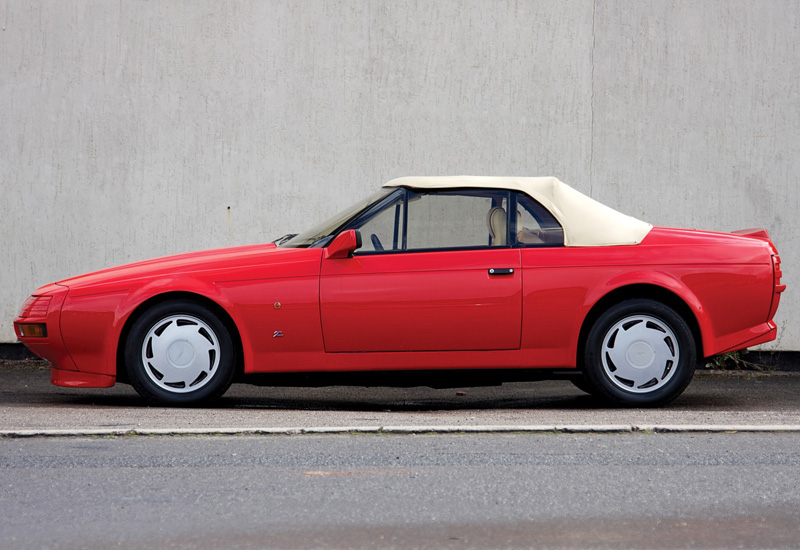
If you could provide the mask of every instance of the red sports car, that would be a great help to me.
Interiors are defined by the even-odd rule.
[[[720,233],[655,227],[602,205],[554,178],[410,177],[390,181],[375,194],[313,229],[266,244],[191,253],[116,267],[41,287],[26,301],[14,323],[17,336],[30,350],[51,362],[53,385],[108,388],[118,381],[130,383],[146,400],[167,405],[195,404],[220,397],[234,380],[271,385],[324,385],[329,384],[458,387],[547,378],[567,378],[586,391],[619,404],[641,406],[666,404],[686,388],[700,359],[775,339],[774,318],[783,289],[779,256],[765,229]]]

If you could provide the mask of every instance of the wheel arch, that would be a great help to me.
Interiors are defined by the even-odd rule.
[[[128,316],[124,324],[117,342],[116,361],[116,373],[118,381],[127,382],[127,371],[124,364],[125,360],[125,344],[132,328],[143,313],[157,304],[172,300],[185,300],[192,301],[206,307],[216,314],[228,330],[233,341],[236,357],[234,379],[238,378],[244,373],[244,355],[242,339],[237,326],[230,314],[219,304],[206,296],[192,292],[184,291],[171,291],[155,295],[140,303]]]
[[[696,342],[697,360],[703,359],[703,340],[701,327],[695,312],[683,298],[671,290],[654,284],[638,283],[616,288],[599,299],[591,308],[585,317],[580,329],[576,354],[576,364],[581,369],[583,365],[582,356],[590,330],[602,314],[611,307],[624,301],[637,298],[655,300],[669,307],[682,317],[689,327]]]

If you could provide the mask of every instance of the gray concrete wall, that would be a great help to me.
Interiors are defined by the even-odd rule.
[[[3,208],[0,225],[4,253],[0,269],[0,341],[14,341],[11,320],[32,289],[60,278],[120,263],[194,249],[267,241],[310,226],[395,176],[421,174],[554,175],[611,206],[656,224],[724,230],[766,226],[782,253],[788,289],[779,314],[780,349],[800,350],[800,327],[792,321],[798,312],[800,129],[800,6],[795,0],[751,1],[411,1],[63,1],[0,0],[0,172]]]

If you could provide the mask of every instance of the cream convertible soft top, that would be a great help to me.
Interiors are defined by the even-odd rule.
[[[640,243],[651,229],[652,225],[616,211],[594,200],[553,177],[493,177],[471,176],[443,176],[441,177],[403,177],[394,179],[384,184],[384,187],[407,187],[415,189],[470,188],[494,188],[520,191],[534,198],[552,213],[564,230],[564,245],[573,247],[590,246],[633,245]]]

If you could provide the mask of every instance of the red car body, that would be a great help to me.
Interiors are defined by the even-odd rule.
[[[729,234],[655,227],[637,245],[530,248],[510,246],[492,249],[427,251],[410,254],[337,255],[333,244],[320,248],[282,248],[267,244],[190,253],[117,267],[47,285],[33,293],[14,322],[18,337],[28,348],[51,363],[53,385],[81,387],[111,387],[124,373],[124,343],[138,314],[157,303],[176,298],[197,300],[225,318],[240,347],[239,369],[242,374],[271,373],[472,369],[574,369],[580,366],[582,344],[592,323],[610,304],[634,297],[657,298],[682,315],[696,338],[698,359],[767,342],[776,338],[775,314],[782,290],[779,254],[763,229]],[[25,325],[45,324],[45,334],[25,335]],[[490,273],[495,268],[505,269],[501,277]]]

